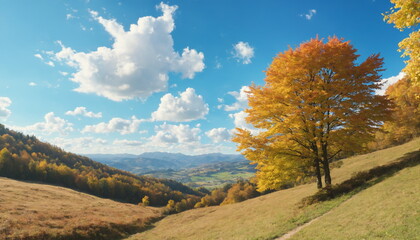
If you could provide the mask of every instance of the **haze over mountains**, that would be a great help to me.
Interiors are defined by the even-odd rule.
[[[86,156],[96,161],[106,164],[106,165],[134,173],[139,174],[143,174],[154,171],[165,170],[179,170],[193,168],[216,163],[239,163],[237,162],[249,163],[242,155],[215,153],[191,156],[179,153],[155,152],[147,152],[139,155],[127,154],[86,154]]]
[[[226,184],[232,184],[241,179],[248,179],[255,175],[255,166],[250,164],[242,155],[214,153],[191,156],[179,153],[155,152],[147,152],[139,155],[125,154],[87,154],[88,157],[104,164],[136,174],[154,177],[174,180],[187,185],[192,188],[203,187],[210,189],[220,187]]]

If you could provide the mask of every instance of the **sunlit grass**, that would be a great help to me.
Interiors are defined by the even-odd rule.
[[[308,184],[276,192],[236,204],[198,209],[188,211],[167,217],[155,224],[155,227],[145,232],[133,236],[129,239],[271,239],[277,236],[280,236],[299,225],[321,215],[337,206],[352,195],[348,194],[336,199],[318,204],[302,209],[298,208],[298,204],[303,198],[316,193],[316,188],[315,184]],[[387,164],[401,157],[406,153],[419,150],[420,142],[420,138],[406,144],[383,150],[342,160],[344,164],[340,167],[332,170],[333,183],[339,183],[352,177],[354,173],[367,170],[374,167]]]
[[[59,236],[63,239],[114,239],[142,229],[148,219],[159,217],[161,214],[159,209],[142,207],[131,204],[126,204],[100,198],[65,188],[49,185],[24,182],[4,178],[0,178],[0,239],[53,239]]]
[[[306,240],[319,239],[325,240],[332,239],[420,239],[420,165],[402,170],[393,177],[387,179],[373,186],[358,194],[343,204],[338,208],[332,210],[330,214],[324,216],[295,235],[292,239]]]

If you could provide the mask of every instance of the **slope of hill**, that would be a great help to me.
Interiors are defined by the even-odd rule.
[[[387,179],[356,195],[326,215],[319,218],[312,224],[304,228],[290,239],[301,240],[309,240],[362,239],[420,239],[420,165],[415,167],[404,169],[399,172],[393,177]]]
[[[151,207],[144,207],[116,202],[108,199],[103,199],[62,187],[18,181],[6,178],[0,177],[0,239],[26,239],[24,240],[34,239],[117,239],[134,231],[138,231],[145,227],[146,223],[152,219],[160,217],[162,212],[159,209]]]
[[[155,227],[145,232],[134,235],[128,239],[272,239],[284,234],[298,226],[331,210],[350,198],[350,194],[328,201],[302,208],[297,205],[302,199],[315,193],[316,189],[315,184],[308,184],[293,188],[279,191],[236,204],[196,209],[169,216],[156,223]],[[356,156],[342,160],[342,167],[331,170],[334,183],[340,183],[352,177],[356,172],[368,170],[374,167],[387,164],[397,160],[406,154],[419,150],[420,137],[411,142],[398,146],[363,155]],[[419,202],[418,198],[411,201]]]
[[[60,185],[99,196],[132,203],[138,203],[144,196],[148,196],[152,205],[157,206],[165,205],[171,199],[178,201],[187,198],[197,198],[202,194],[182,184],[174,181],[162,180],[150,177],[138,176],[128,172],[113,168],[85,157],[63,151],[62,149],[40,141],[33,136],[27,136],[17,132],[8,129],[0,124],[0,176],[24,180],[32,180]]]

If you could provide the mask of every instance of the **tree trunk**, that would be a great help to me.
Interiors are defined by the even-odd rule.
[[[326,187],[330,187],[332,183],[331,178],[330,172],[328,158],[327,160],[323,160],[323,164],[324,172],[325,183]]]
[[[330,187],[332,183],[331,178],[329,164],[328,153],[327,144],[322,144],[322,161],[324,172],[324,178],[326,187]]]
[[[320,168],[320,159],[316,158],[318,159],[315,159],[314,163],[316,172],[317,182],[317,188],[320,189],[322,188],[322,178]]]

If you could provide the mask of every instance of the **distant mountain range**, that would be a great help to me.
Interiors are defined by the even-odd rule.
[[[227,154],[215,153],[191,156],[179,153],[155,152],[148,152],[139,155],[127,154],[86,154],[87,157],[110,166],[137,174],[143,174],[155,171],[168,170],[173,170],[175,171],[199,167],[205,165],[216,163],[227,163],[248,162],[242,155],[234,154]]]

